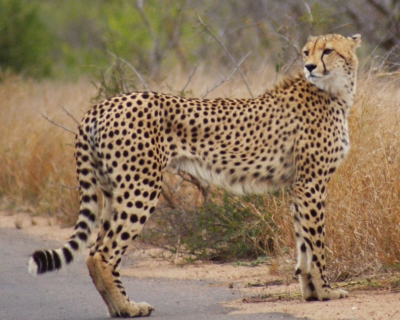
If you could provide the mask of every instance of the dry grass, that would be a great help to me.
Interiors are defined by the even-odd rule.
[[[355,104],[350,115],[350,133],[352,146],[349,155],[332,180],[329,188],[327,212],[327,253],[331,261],[330,265],[337,276],[375,271],[384,268],[393,267],[397,270],[400,266],[400,244],[398,240],[400,228],[400,95],[399,87],[400,81],[399,75],[392,77],[381,77],[377,75],[366,75],[360,79]]]
[[[61,218],[66,217],[73,212],[77,212],[77,190],[64,187],[77,185],[74,171],[73,152],[72,144],[74,139],[73,135],[51,124],[42,117],[41,112],[75,130],[76,124],[63,112],[61,107],[72,110],[77,118],[81,118],[84,111],[88,109],[90,97],[94,93],[86,83],[67,84],[46,82],[38,83],[24,80],[14,76],[9,76],[4,78],[0,85],[1,104],[0,109],[0,162],[2,166],[0,173],[0,188],[1,204],[3,209],[25,210],[34,213],[47,213],[56,214]]]
[[[330,183],[327,200],[327,256],[331,275],[338,278],[369,272],[400,269],[400,245],[398,241],[400,221],[400,148],[400,107],[399,76],[383,76],[368,74],[360,78],[356,100],[350,116],[350,128],[352,147],[348,156]],[[0,83],[0,160],[2,164],[0,175],[0,194],[4,208],[52,214],[66,221],[73,221],[76,215],[78,202],[76,190],[62,187],[76,185],[71,134],[51,124],[40,116],[41,111],[56,121],[74,130],[76,125],[60,108],[65,107],[79,120],[89,107],[91,98],[97,94],[88,81],[67,84],[46,82],[36,83],[9,76]],[[279,198],[265,197],[265,205],[277,228],[274,239],[275,250],[294,257],[294,242],[292,222],[286,193],[282,192]],[[201,96],[216,82],[214,75],[204,76],[199,69],[187,87],[188,95]],[[220,96],[249,97],[248,93],[239,79],[234,79],[215,90],[207,97]],[[175,74],[160,84],[153,84],[151,89],[178,94],[185,86],[188,78]],[[267,85],[272,83],[275,77],[268,74],[265,67],[257,76],[248,78],[255,95],[260,94]],[[172,88],[167,83],[174,83]],[[260,215],[255,209],[254,214]]]
[[[398,240],[400,231],[400,81],[399,75],[381,77],[380,75],[367,74],[360,77],[355,101],[349,120],[349,127],[351,142],[351,150],[340,168],[333,176],[328,188],[326,215],[326,252],[329,269],[328,273],[333,279],[342,280],[362,274],[390,271],[394,272],[400,270],[400,244]],[[294,248],[294,240],[291,219],[288,208],[284,203],[264,196],[267,202],[265,208],[272,208],[271,213],[278,228],[275,241],[276,246],[281,252],[289,247]],[[294,258],[294,250],[288,250],[289,254]]]

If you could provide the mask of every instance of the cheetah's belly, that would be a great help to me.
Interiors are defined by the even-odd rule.
[[[292,153],[288,152],[280,157],[269,157],[267,160],[260,156],[258,161],[256,160],[249,165],[245,162],[241,163],[232,161],[223,166],[218,163],[213,164],[212,161],[197,156],[185,154],[175,157],[169,165],[175,169],[181,170],[194,176],[205,184],[210,183],[224,188],[237,194],[252,193],[263,193],[278,186],[290,185],[294,182],[295,176],[295,167]]]

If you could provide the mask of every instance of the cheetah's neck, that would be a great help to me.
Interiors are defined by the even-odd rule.
[[[325,79],[318,79],[318,81],[314,80],[310,78],[306,80],[315,85],[320,89],[328,93],[333,97],[334,97],[344,105],[345,112],[349,110],[353,104],[356,90],[356,73],[348,75],[348,77],[341,77],[337,76],[333,77],[328,77]]]

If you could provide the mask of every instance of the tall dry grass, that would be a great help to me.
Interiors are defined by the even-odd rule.
[[[400,75],[366,74],[360,78],[355,103],[349,119],[351,144],[352,146],[348,156],[332,180],[329,187],[327,213],[327,252],[331,262],[331,267],[337,275],[354,274],[375,271],[382,271],[388,268],[400,269],[400,244],[399,240],[400,223]]]
[[[53,125],[42,117],[41,113],[74,130],[78,127],[71,118],[63,111],[62,107],[72,112],[76,118],[81,118],[84,111],[89,108],[89,101],[94,92],[86,82],[65,84],[46,81],[38,83],[10,75],[3,78],[0,84],[0,160],[1,165],[0,176],[0,204],[2,209],[13,210],[22,210],[37,214],[51,214],[68,220],[68,216],[77,211],[78,202],[76,189],[70,188],[77,185],[74,172],[73,147],[74,135]]]
[[[357,94],[349,118],[351,149],[343,163],[333,176],[328,187],[326,205],[326,250],[328,273],[333,279],[341,279],[362,274],[391,271],[395,272],[400,270],[400,183],[400,76],[368,73],[359,77]],[[295,259],[293,228],[288,206],[281,201],[265,197],[266,207],[273,209],[272,214],[278,227],[275,240],[279,253],[287,252]]]
[[[399,87],[400,77],[368,73],[360,77],[355,101],[349,120],[352,147],[346,159],[331,181],[328,189],[326,222],[328,266],[332,275],[339,277],[361,273],[400,268],[400,245],[399,239],[400,215],[400,95]],[[76,185],[73,155],[73,135],[45,120],[39,113],[44,113],[57,122],[72,129],[76,128],[75,122],[62,111],[63,107],[79,119],[90,106],[92,97],[96,96],[95,88],[86,80],[75,83],[33,82],[10,76],[0,82],[0,162],[2,166],[0,173],[0,196],[3,209],[27,210],[35,214],[43,213],[57,215],[60,219],[71,222],[76,218],[78,204],[77,190],[64,187]],[[287,193],[282,191],[280,198],[265,197],[265,205],[277,228],[273,238],[276,252],[295,256],[293,230]],[[152,84],[150,89],[178,95],[184,87],[188,96],[201,96],[217,83],[216,75],[203,75],[199,68],[188,84],[188,76],[177,73],[171,75],[162,82]],[[249,93],[238,77],[217,88],[207,96],[248,97]],[[248,79],[254,95],[262,93],[275,79],[266,66]]]

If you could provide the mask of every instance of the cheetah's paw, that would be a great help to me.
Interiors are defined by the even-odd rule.
[[[136,302],[131,301],[128,309],[123,311],[119,312],[119,314],[112,317],[119,317],[128,318],[139,317],[150,316],[153,310],[154,311],[155,310],[152,306],[145,302],[136,303]]]
[[[319,299],[324,301],[329,300],[331,300],[340,299],[348,297],[348,292],[344,290],[340,289],[332,290],[334,289],[324,289],[323,292],[322,299]]]

